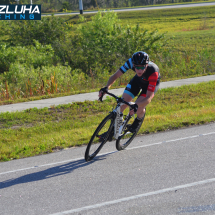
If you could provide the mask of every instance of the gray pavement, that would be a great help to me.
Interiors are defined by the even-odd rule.
[[[21,215],[25,214],[34,215],[62,215],[66,214],[85,215],[132,215],[136,214],[143,215],[175,215],[179,214],[188,215],[199,214],[215,215],[215,177],[214,166],[215,158],[214,154],[215,148],[215,123],[203,125],[146,135],[141,135],[136,137],[126,150],[116,152],[115,141],[106,143],[99,155],[91,162],[85,162],[83,158],[86,146],[72,148],[49,154],[0,163],[0,215]]]
[[[80,101],[81,102],[88,100],[89,101],[93,101],[98,99],[98,92],[92,92],[94,93],[89,93],[73,95],[69,96],[54,98],[40,100],[27,102],[0,106],[0,112],[5,112],[22,111],[31,108],[38,108],[38,109],[47,107],[49,108],[52,106],[56,106],[62,104],[67,104]],[[208,75],[210,76],[205,76],[193,78],[183,79],[172,81],[165,82],[161,82],[161,84],[160,89],[172,87],[176,87],[184,85],[195,84],[202,82],[207,82],[213,80],[215,80],[215,75]],[[121,89],[113,89],[109,91],[117,95],[122,95],[124,88],[119,88]]]

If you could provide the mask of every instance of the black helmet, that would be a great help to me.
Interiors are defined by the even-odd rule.
[[[132,63],[135,65],[145,65],[149,63],[149,57],[147,53],[140,51],[135,53],[134,53],[132,57]]]

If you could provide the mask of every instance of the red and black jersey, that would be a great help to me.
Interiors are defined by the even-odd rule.
[[[142,76],[140,77],[135,77],[140,79],[142,80],[139,80],[142,85],[145,85],[140,87],[148,90],[149,91],[154,92],[157,85],[158,86],[160,82],[160,75],[158,66],[154,63],[150,61],[146,70]],[[129,69],[133,69],[131,70],[135,71],[135,69],[131,60],[131,57],[121,68],[120,66],[120,71],[123,73],[127,72]]]

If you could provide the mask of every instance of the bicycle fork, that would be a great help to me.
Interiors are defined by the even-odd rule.
[[[121,137],[121,132],[123,131],[125,126],[126,126],[128,121],[131,117],[129,114],[129,112],[124,121],[122,123],[121,121],[120,110],[120,106],[125,104],[120,103],[122,104],[117,105],[116,109],[112,111],[116,113],[115,121],[114,126],[114,135],[115,139],[118,139],[120,135]],[[129,104],[134,104],[134,102],[129,102]]]

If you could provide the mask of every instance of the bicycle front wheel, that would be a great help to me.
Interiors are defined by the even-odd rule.
[[[103,120],[99,125],[92,136],[87,146],[85,154],[85,160],[88,161],[92,160],[99,152],[103,146],[107,141],[112,129],[115,117],[114,113],[111,113],[103,119]]]
[[[118,151],[125,149],[132,141],[137,134],[143,122],[144,118],[143,116],[142,122],[139,125],[134,133],[133,133],[129,131],[129,127],[131,126],[133,119],[131,118],[128,120],[121,133],[121,134],[116,141],[116,146],[117,150],[120,150]]]

